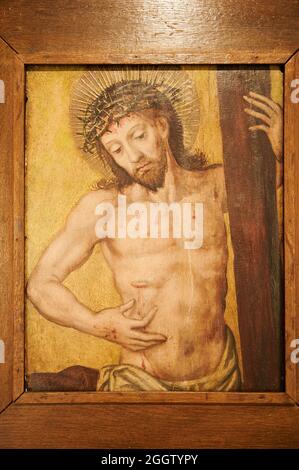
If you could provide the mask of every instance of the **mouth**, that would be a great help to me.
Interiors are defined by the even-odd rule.
[[[138,167],[136,172],[139,174],[143,174],[149,171],[150,169],[151,164],[148,162],[144,164],[139,167]]]

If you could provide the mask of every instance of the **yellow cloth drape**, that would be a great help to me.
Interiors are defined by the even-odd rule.
[[[97,384],[97,391],[235,391],[240,390],[241,385],[240,374],[234,337],[228,326],[226,343],[222,357],[218,366],[214,372],[206,376],[197,379],[171,382],[159,379],[155,377],[138,367],[129,364],[113,365],[107,365],[100,370],[99,378]]]

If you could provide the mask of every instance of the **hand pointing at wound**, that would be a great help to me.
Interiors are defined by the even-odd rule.
[[[98,313],[95,317],[93,328],[94,335],[118,344],[132,351],[140,351],[155,346],[164,342],[167,338],[161,334],[152,332],[144,331],[144,328],[148,326],[154,317],[157,311],[157,306],[152,307],[142,319],[134,319],[128,318],[124,315],[135,306],[135,299],[131,299],[131,300],[117,307],[105,309]]]

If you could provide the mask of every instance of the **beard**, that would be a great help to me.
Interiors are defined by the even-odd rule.
[[[151,160],[145,159],[143,160],[142,165],[146,165],[145,169],[141,169],[141,170],[134,173],[133,178],[135,182],[143,186],[152,191],[156,191],[164,185],[166,171],[167,169],[167,161],[166,156],[167,155],[163,154],[161,160],[153,162]]]
[[[164,185],[166,170],[167,172],[167,167],[166,148],[163,142],[160,142],[160,158],[157,160],[153,160],[144,156],[139,163],[139,167],[143,167],[145,164],[145,167],[139,170],[135,171],[132,177],[135,182],[143,186],[152,191],[156,191]]]

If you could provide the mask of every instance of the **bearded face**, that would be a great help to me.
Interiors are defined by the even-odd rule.
[[[167,169],[166,146],[168,135],[168,124],[165,118],[161,117],[155,118],[144,113],[133,113],[124,117],[117,123],[112,123],[106,132],[100,137],[101,143],[117,165],[127,172],[128,175],[136,182],[153,191],[163,186]]]

